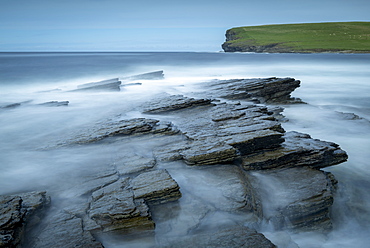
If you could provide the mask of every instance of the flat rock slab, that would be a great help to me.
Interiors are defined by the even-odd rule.
[[[163,70],[158,70],[160,71],[155,71],[146,73],[129,76],[120,78],[120,80],[125,81],[142,80],[157,80],[162,79],[164,78],[164,74]]]
[[[302,103],[301,99],[292,98],[290,94],[298,87],[300,86],[300,81],[293,78],[279,78],[274,77],[270,78],[242,79],[220,80],[215,80],[207,83],[207,97],[214,97],[235,100],[246,100],[258,103],[277,104]]]
[[[154,205],[172,201],[178,200],[181,196],[180,188],[176,181],[171,177],[167,170],[153,170],[155,171],[145,172],[139,175],[132,180],[130,184],[134,193],[134,199],[143,199],[149,204]]]
[[[104,247],[100,242],[96,241],[89,231],[84,231],[84,225],[82,219],[76,216],[65,211],[60,211],[52,216],[47,225],[43,227],[33,239],[33,241],[26,247],[37,248],[48,248],[52,247],[59,248],[102,248]]]
[[[197,99],[186,97],[182,95],[165,95],[165,97],[159,97],[159,99],[157,99],[148,103],[144,107],[143,113],[152,114],[156,114],[179,110],[189,108],[206,105],[210,105],[212,101],[211,99]]]
[[[110,79],[97,82],[88,83],[76,86],[79,88],[73,91],[120,91],[120,89],[121,81],[118,79],[120,78],[112,78],[114,79]]]
[[[133,192],[128,186],[129,178],[125,178],[98,190],[92,193],[90,204],[88,211],[88,216],[100,226],[103,232],[112,231],[125,231],[129,232],[137,230],[147,230],[154,229],[154,222],[152,221],[148,206],[144,202],[143,200],[135,200]]]
[[[33,222],[33,225],[38,223],[38,215],[43,215],[42,211],[50,204],[50,197],[46,195],[46,192],[30,192],[16,195],[4,195],[0,196],[0,247],[17,247],[21,242],[24,236],[25,228],[26,223]]]
[[[58,146],[59,145],[78,144],[90,143],[99,141],[109,137],[120,136],[138,135],[147,134],[166,134],[170,135],[175,134],[179,132],[171,123],[165,121],[161,122],[155,119],[141,118],[124,119],[116,118],[118,119],[108,120],[96,124],[89,128],[87,128],[82,132],[77,134],[72,138],[68,140],[59,142]]]
[[[150,169],[154,167],[156,163],[155,159],[152,157],[145,157],[135,154],[131,154],[128,156],[126,156],[118,160],[114,163],[117,170],[120,175],[124,175],[136,173],[144,171]]]
[[[245,170],[260,170],[287,167],[295,167],[308,166],[314,168],[322,168],[338,164],[347,161],[348,155],[337,144],[316,139],[312,139],[309,135],[296,132],[289,132],[284,135],[285,142],[280,146],[282,147],[269,151],[265,151],[261,153],[243,157],[242,161],[242,165]]]
[[[238,248],[242,247],[249,248],[251,247],[256,248],[273,248],[277,247],[262,234],[243,226],[235,226],[214,231],[174,238],[175,239],[160,240],[159,247],[164,247],[169,248],[173,247],[192,248],[197,247],[201,248],[205,247],[212,248],[226,247],[231,248]]]

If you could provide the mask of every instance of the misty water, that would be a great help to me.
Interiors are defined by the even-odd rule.
[[[0,108],[14,103],[22,103],[17,107],[0,109],[0,194],[12,194],[37,190],[47,190],[52,198],[52,207],[56,209],[69,206],[74,200],[74,190],[78,187],[80,178],[93,175],[104,164],[110,164],[131,151],[149,157],[153,148],[166,140],[154,140],[147,142],[141,140],[125,143],[114,142],[102,145],[56,147],[62,142],[70,140],[110,118],[148,117],[138,112],[137,107],[159,93],[192,95],[197,89],[194,85],[213,79],[274,77],[293,77],[301,81],[301,86],[292,95],[301,98],[306,104],[284,106],[284,115],[290,120],[282,124],[286,131],[293,130],[309,134],[314,138],[335,142],[349,154],[348,162],[324,169],[333,173],[339,182],[331,215],[334,228],[330,233],[275,231],[269,224],[255,227],[279,247],[368,247],[370,240],[370,98],[370,55],[360,54],[241,54],[210,53],[0,53]],[[194,217],[191,210],[185,210],[192,198],[201,198],[210,205],[225,200],[217,188],[219,177],[204,170],[194,169],[179,162],[157,166],[167,169],[180,186],[183,196],[178,203],[176,215],[155,208],[153,215],[157,224],[156,235],[163,235],[171,230],[179,235],[186,235],[186,228],[181,225]],[[124,86],[120,92],[69,92],[80,84],[118,77],[123,77],[162,69],[166,77],[162,80],[137,80],[141,85]],[[249,217],[231,214],[226,210],[203,215],[203,222],[193,225],[201,229],[232,222],[248,221]],[[100,237],[106,247],[148,247],[154,242],[151,238],[121,241],[109,236]],[[69,101],[68,107],[51,107],[38,105],[50,101]],[[270,192],[271,196],[283,196],[284,192],[278,191],[278,182],[266,181],[266,185],[276,191]],[[177,223],[176,231],[167,227]],[[167,119],[165,115],[148,118]]]

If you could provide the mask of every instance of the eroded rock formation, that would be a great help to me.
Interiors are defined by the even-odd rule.
[[[41,221],[38,231],[27,237],[32,247],[103,247],[96,238],[102,233],[119,233],[123,235],[151,230],[158,224],[157,242],[151,246],[166,247],[219,247],[219,243],[224,247],[275,247],[263,235],[243,225],[257,226],[262,222],[270,222],[276,229],[317,230],[331,230],[330,207],[333,202],[335,183],[334,176],[319,169],[346,161],[348,155],[336,144],[315,139],[308,135],[295,132],[285,132],[280,121],[282,108],[265,104],[295,103],[301,101],[291,97],[290,93],[301,83],[293,78],[269,78],[264,79],[245,79],[214,81],[208,83],[207,88],[194,93],[204,98],[196,98],[179,95],[163,95],[157,96],[138,108],[146,117],[127,119],[117,116],[94,125],[73,137],[67,137],[60,143],[64,146],[98,144],[109,138],[109,144],[153,141],[153,148],[147,153],[124,152],[111,163],[94,168],[75,185],[63,190],[62,195],[75,199],[72,205],[51,213]],[[42,209],[49,203],[44,193],[31,193],[15,196],[2,196],[0,231],[3,247],[9,244],[17,246],[22,238],[25,223],[35,210]],[[238,216],[237,220],[228,223],[222,228],[201,228],[209,216],[220,214],[224,216],[232,213]],[[38,204],[27,204],[29,196],[33,199],[39,197]],[[210,187],[215,191],[211,194],[204,194]]]

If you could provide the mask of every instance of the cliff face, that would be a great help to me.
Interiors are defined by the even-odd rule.
[[[226,52],[245,52],[268,53],[285,53],[294,52],[292,49],[280,46],[280,43],[273,43],[265,45],[259,45],[253,40],[242,40],[233,29],[229,29],[226,33],[226,40],[222,45],[222,49]]]

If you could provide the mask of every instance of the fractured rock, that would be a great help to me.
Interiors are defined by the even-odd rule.
[[[0,196],[0,247],[17,247],[21,243],[23,238],[26,224],[28,228],[38,223],[39,219],[38,215],[43,215],[42,210],[47,207],[50,203],[50,197],[46,195],[46,192],[29,192],[16,195],[4,195]]]
[[[347,161],[348,155],[337,144],[316,139],[312,139],[309,135],[296,132],[289,132],[284,135],[285,141],[279,148],[270,151],[266,151],[259,153],[243,157],[242,161],[242,165],[245,170],[259,170],[286,167],[295,167],[308,166],[314,168],[322,168],[338,164]]]
[[[263,172],[253,172],[252,175],[258,179],[252,181],[253,186],[260,192],[262,201],[264,218],[272,222],[276,229],[286,228],[312,231],[313,230],[329,230],[332,226],[329,214],[331,206],[333,202],[333,182],[332,178],[322,171],[305,167],[299,167],[295,168],[277,169]]]
[[[65,211],[61,211],[51,216],[47,224],[40,230],[38,232],[36,236],[28,247],[35,248],[47,248],[51,247],[60,248],[72,248],[76,247],[83,248],[103,248],[103,246],[100,242],[96,241],[89,231],[84,230],[84,225],[82,219],[76,216]]]
[[[166,112],[179,110],[189,108],[206,105],[211,105],[212,100],[210,99],[197,99],[186,97],[182,95],[168,95],[170,96],[161,97],[157,100],[151,102],[147,104],[148,106],[144,108],[143,113],[152,114],[157,114]]]
[[[180,187],[177,183],[170,175],[167,170],[156,170],[142,173],[133,179],[130,184],[134,193],[134,199],[143,199],[149,204],[154,205],[177,200],[181,197]]]
[[[149,169],[153,168],[156,162],[154,158],[150,158],[141,156],[134,154],[130,155],[132,156],[126,156],[121,159],[120,160],[115,162],[115,165],[119,174],[122,175],[140,172]]]
[[[179,132],[170,122],[160,122],[159,120],[143,118],[132,118],[134,119],[115,120],[107,121],[97,126],[90,129],[86,130],[82,133],[69,142],[74,143],[80,144],[94,142],[99,141],[106,138],[119,135],[121,136],[145,134],[156,134],[161,133],[170,135],[175,134]]]
[[[293,103],[302,103],[301,99],[292,98],[290,95],[296,88],[300,86],[300,81],[293,78],[279,78],[274,77],[270,78],[242,79],[220,80],[211,81],[207,83],[207,91],[211,97],[223,98],[233,100],[243,100],[252,101],[258,103],[263,103],[272,104],[278,103],[282,104]]]
[[[129,179],[126,178],[93,192],[88,213],[89,217],[97,223],[101,228],[103,232],[112,231],[123,231],[130,232],[136,230],[147,230],[154,229],[154,222],[152,221],[150,212],[148,207],[142,199],[134,199],[134,195],[132,191],[128,186]]]
[[[175,124],[190,142],[182,142],[183,148],[176,146],[175,150],[170,147],[171,151],[178,151],[179,158],[183,158],[186,163],[190,165],[203,165],[232,162],[241,155],[253,153],[262,149],[268,149],[277,147],[285,140],[282,138],[284,130],[271,114],[266,107],[247,104],[221,104],[217,105],[209,105],[201,111],[194,111],[191,105],[182,106],[180,116],[187,116],[186,120]],[[168,106],[166,102],[166,109],[178,109],[174,106]],[[176,158],[173,154],[171,157]]]

